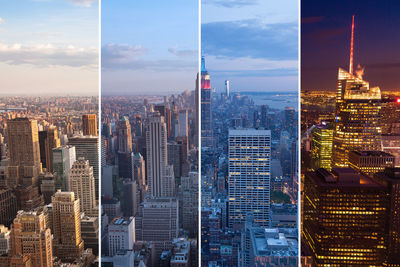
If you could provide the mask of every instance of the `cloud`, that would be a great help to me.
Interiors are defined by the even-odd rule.
[[[0,24],[4,24],[5,22],[5,20],[4,19],[0,17]]]
[[[203,0],[202,2],[203,4],[207,4],[229,8],[234,8],[239,7],[256,5],[259,2],[256,0]]]
[[[133,62],[139,57],[147,53],[147,49],[139,45],[114,44],[106,44],[102,49],[102,56],[103,62],[111,65],[118,64],[125,64]]]
[[[187,57],[197,55],[197,51],[195,50],[178,50],[177,47],[171,47],[173,48],[168,48],[168,52],[169,52],[179,57]]]
[[[240,57],[263,58],[273,60],[297,59],[298,47],[297,38],[298,40],[298,32],[297,23],[283,23],[267,24],[258,19],[224,22],[217,22],[207,23],[202,25],[202,48],[205,54],[230,57]]]
[[[77,5],[81,6],[90,7],[95,0],[67,0],[70,2]]]
[[[50,44],[31,46],[25,46],[19,43],[11,44],[0,43],[0,62],[15,65],[27,64],[41,67],[58,66],[81,67],[92,67],[97,66],[98,56],[97,48],[81,48],[72,46],[62,47],[56,47]]]
[[[197,60],[194,56],[192,61],[188,56],[190,50],[185,50],[179,51],[172,49],[171,53],[175,52],[179,55],[177,59],[166,59],[152,60],[145,58],[148,54],[148,49],[138,45],[109,44],[102,47],[102,68],[108,70],[128,69],[133,70],[167,71],[176,71],[192,69],[197,69]]]
[[[206,65],[212,66],[209,70],[213,77],[217,76],[220,77],[269,77],[294,76],[297,75],[297,71],[298,65],[297,60],[271,60],[259,58],[242,57],[238,58],[234,58],[209,56],[210,57],[206,57]]]

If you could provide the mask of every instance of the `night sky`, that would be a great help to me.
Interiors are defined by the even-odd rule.
[[[378,86],[384,90],[400,89],[400,1],[396,0],[331,0],[327,1],[315,0],[302,0],[301,9],[301,76],[302,90],[336,90],[337,72],[338,67],[349,69],[349,62],[352,14],[355,14],[354,51],[354,67],[359,64],[365,68],[364,80],[369,81],[371,86]]]

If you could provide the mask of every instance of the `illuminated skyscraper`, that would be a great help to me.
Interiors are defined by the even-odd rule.
[[[315,266],[382,266],[385,253],[385,228],[387,224],[387,208],[388,202],[386,188],[373,179],[358,173],[350,168],[333,168],[331,173],[324,169],[305,173],[304,192],[303,225],[302,238],[304,243],[312,253]]]
[[[354,16],[353,18],[350,63],[350,68],[349,72],[339,67],[336,100],[336,113],[333,140],[333,144],[332,167],[347,167],[349,163],[348,154],[351,151],[368,151],[381,150],[381,133],[380,120],[381,98],[381,92],[379,87],[370,87],[368,82],[362,79],[363,69],[357,69],[353,75],[353,44]]]
[[[228,223],[230,227],[236,224],[244,224],[245,220],[247,216],[252,216],[258,225],[264,227],[269,227],[270,221],[270,182],[271,172],[270,168],[271,152],[271,132],[268,130],[245,129],[247,130],[229,130],[229,158],[228,183],[229,205],[229,218]]]
[[[212,147],[213,143],[212,126],[212,121],[211,100],[211,87],[210,76],[207,71],[205,67],[205,60],[202,56],[201,63],[201,143],[202,147]]]
[[[315,170],[319,168],[324,168],[329,170],[331,169],[332,153],[332,149],[333,129],[332,125],[318,125],[312,130],[311,149],[311,158],[312,156],[314,166],[313,167]]]
[[[52,240],[51,231],[46,224],[46,221],[44,213],[19,211],[15,219],[11,229],[11,235],[12,255],[15,256],[20,255],[25,256],[29,256],[33,267],[52,267],[53,265]]]
[[[382,172],[375,174],[374,179],[378,181],[384,185],[387,189],[390,197],[389,204],[389,208],[387,221],[389,222],[387,229],[386,227],[387,245],[385,265],[386,266],[396,267],[400,266],[400,168],[387,168]]]
[[[89,166],[89,161],[83,158],[79,158],[78,160],[74,162],[69,174],[68,180],[69,184],[68,190],[75,193],[76,198],[80,200],[80,210],[90,216],[90,215],[94,213],[96,204],[95,199],[95,191],[93,171],[93,167]]]
[[[7,135],[8,141],[9,163],[6,170],[7,184],[9,187],[13,187],[21,183],[23,178],[25,177],[29,178],[38,176],[42,170],[40,159],[40,153],[37,121],[26,118],[17,118],[12,120],[7,120]]]
[[[225,92],[226,90],[225,94],[226,92],[226,97],[229,98],[230,94],[230,82],[229,80],[225,80]]]
[[[351,151],[349,154],[349,166],[354,169],[365,174],[366,175],[372,177],[375,173],[384,171],[386,167],[394,167],[394,163],[395,159],[394,156],[382,151]]]
[[[84,114],[82,117],[82,121],[83,135],[86,135],[97,136],[97,118],[96,114]]]
[[[75,194],[72,192],[65,192],[57,191],[52,198],[52,220],[53,242],[55,251],[55,255],[64,261],[72,262],[78,258],[83,254],[84,246],[81,236],[81,223],[79,199],[75,198]]]

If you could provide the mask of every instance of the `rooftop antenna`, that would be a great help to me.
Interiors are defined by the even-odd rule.
[[[354,17],[355,17],[353,14],[352,19],[352,23],[351,40],[350,56],[349,73],[352,74],[353,74],[353,51],[354,35]]]

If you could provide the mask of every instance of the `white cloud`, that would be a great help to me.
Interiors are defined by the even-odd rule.
[[[4,19],[0,17],[0,24],[4,24],[5,22],[5,20]]]
[[[58,66],[81,67],[95,67],[98,63],[98,53],[97,48],[87,48],[75,47],[71,45],[66,47],[57,47],[50,44],[41,44],[33,46],[26,46],[19,43],[10,44],[2,43],[0,41],[0,62],[1,62],[13,65],[18,65],[27,64],[41,67]]]
[[[95,0],[67,0],[70,2],[77,5],[88,7],[90,7]]]
[[[147,53],[147,49],[139,45],[114,44],[110,43],[112,44],[106,44],[102,49],[102,57],[104,61],[109,63],[116,64],[124,64],[134,62],[139,57]]]

